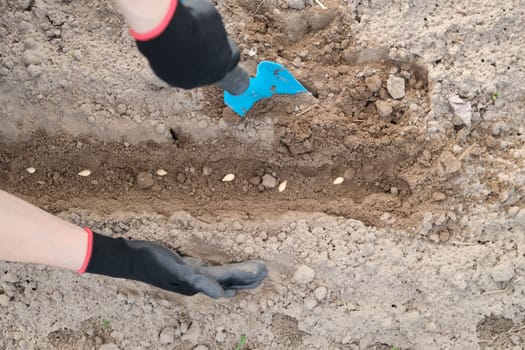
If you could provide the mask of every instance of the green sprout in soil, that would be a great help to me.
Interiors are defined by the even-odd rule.
[[[400,350],[400,348],[394,346],[394,347],[391,348],[391,350]]]
[[[492,97],[493,101],[495,101],[502,96],[501,95],[499,92],[497,92],[493,94]]]
[[[242,350],[243,346],[245,345],[247,341],[247,337],[245,335],[241,335],[241,336],[237,345],[235,349],[236,350]]]
[[[102,326],[104,329],[108,329],[110,324],[110,321],[105,319],[103,319],[102,322]]]

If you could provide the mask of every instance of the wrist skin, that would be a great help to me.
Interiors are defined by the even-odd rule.
[[[163,28],[159,27],[166,21],[166,17],[171,17],[178,2],[177,0],[114,0],[123,15],[131,29],[133,36],[144,34],[145,35],[154,31],[162,31]]]
[[[88,243],[88,235],[84,229],[50,214],[33,205],[5,192],[0,189],[0,260],[48,265],[73,270],[79,270],[85,259]]]

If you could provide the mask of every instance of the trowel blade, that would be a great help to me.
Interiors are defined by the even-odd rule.
[[[224,98],[225,104],[242,117],[247,113],[256,102],[262,99],[268,98],[276,94],[295,94],[308,92],[306,88],[294,78],[292,74],[283,66],[275,62],[263,61],[257,66],[257,73],[255,77],[250,78],[250,84],[247,90],[240,95],[233,95],[227,92],[224,93]]]

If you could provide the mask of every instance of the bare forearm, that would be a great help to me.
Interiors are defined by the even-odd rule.
[[[74,270],[78,270],[82,265],[86,256],[87,244],[87,234],[83,229],[56,217],[18,198],[0,190],[0,260],[18,262],[35,263],[56,266]]]
[[[150,31],[160,24],[165,17],[172,0],[114,0],[123,16],[134,31],[141,33],[145,33]]]

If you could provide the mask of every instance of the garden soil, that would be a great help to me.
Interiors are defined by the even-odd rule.
[[[109,236],[151,240],[214,264],[262,258],[268,265],[269,277],[261,287],[226,300],[212,300],[202,296],[184,297],[135,282],[83,275],[48,267],[0,262],[0,349],[235,349],[244,335],[248,349],[525,349],[525,172],[524,168],[525,68],[525,1],[515,0],[496,5],[486,0],[450,1],[216,0],[228,31],[240,47],[243,66],[254,75],[259,61],[268,60],[284,64],[303,84],[310,93],[260,100],[242,120],[224,105],[220,89],[208,87],[187,91],[171,88],[154,76],[129,34],[125,23],[110,1],[3,0],[0,9],[0,187],[63,218]],[[233,182],[222,181],[227,174],[235,175]]]

